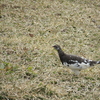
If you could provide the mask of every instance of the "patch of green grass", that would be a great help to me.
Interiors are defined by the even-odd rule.
[[[26,72],[24,76],[24,78],[32,79],[36,77],[38,75],[36,73],[32,72],[33,73],[27,72]]]
[[[85,77],[86,80],[95,80],[94,77]]]
[[[22,97],[24,98],[23,99],[27,100],[31,100],[35,98],[32,96],[26,95]]]

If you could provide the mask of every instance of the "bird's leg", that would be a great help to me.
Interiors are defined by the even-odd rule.
[[[76,75],[78,76],[80,74],[80,70],[72,70],[75,74]]]

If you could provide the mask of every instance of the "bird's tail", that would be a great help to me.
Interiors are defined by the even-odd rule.
[[[100,64],[100,61],[97,61],[97,64]]]
[[[90,61],[90,66],[94,66],[96,64],[100,64],[100,61]]]

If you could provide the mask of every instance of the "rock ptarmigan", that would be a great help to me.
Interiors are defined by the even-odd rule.
[[[85,58],[73,55],[71,55],[64,53],[60,46],[58,45],[54,45],[53,47],[58,51],[59,57],[63,65],[67,66],[69,68],[77,75],[79,75],[80,71],[84,69],[88,68],[95,65],[96,64],[100,64],[100,61],[97,61],[89,60]]]

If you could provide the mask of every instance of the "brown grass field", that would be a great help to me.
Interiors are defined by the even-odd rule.
[[[97,65],[91,68],[81,71],[81,74],[78,76],[74,76],[73,72],[68,68],[63,66],[60,61],[57,53],[52,47],[53,45],[58,44],[61,46],[66,53],[85,57],[88,59],[96,60],[100,60],[100,0],[1,0],[0,3],[0,62],[0,100],[100,100],[100,65]]]

